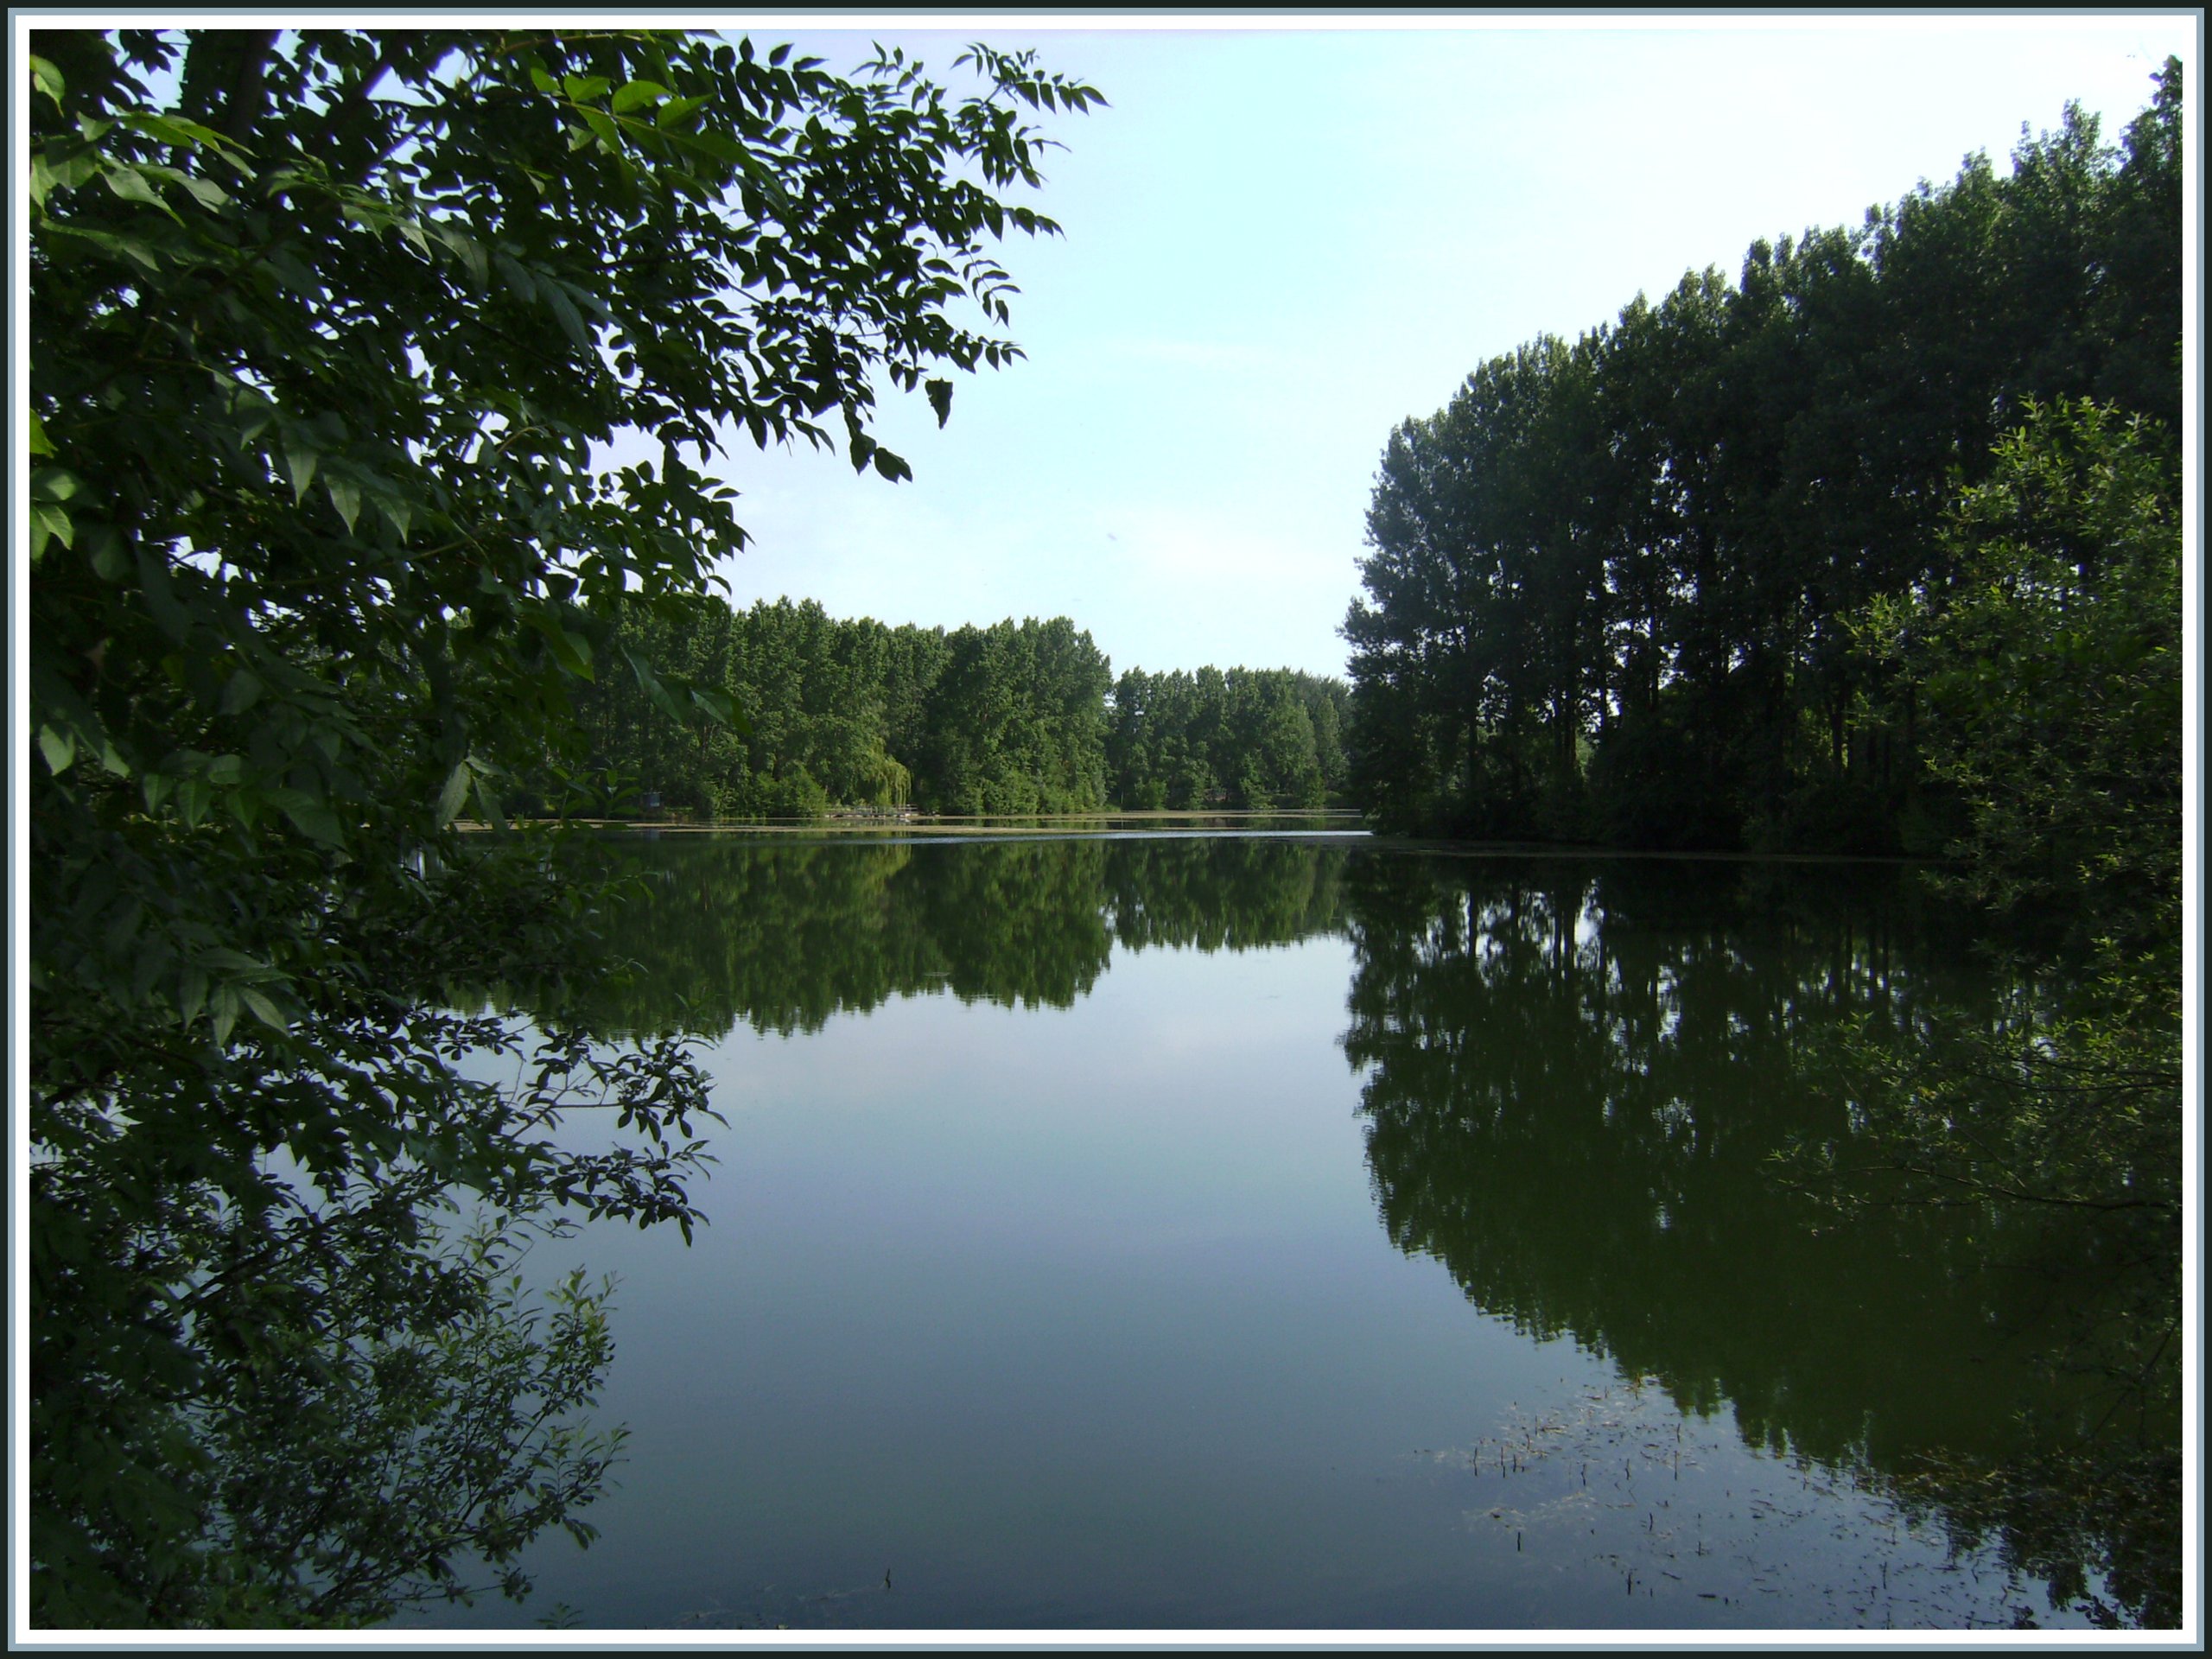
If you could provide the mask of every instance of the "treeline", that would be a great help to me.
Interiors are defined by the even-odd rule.
[[[613,623],[612,659],[576,701],[598,769],[627,781],[636,800],[714,817],[810,817],[841,807],[1026,816],[1122,808],[1318,806],[1347,787],[1342,732],[1349,687],[1289,671],[1126,671],[1117,683],[1090,635],[1064,618],[946,630],[830,618],[817,602],[784,600],[739,611],[714,600],[677,610],[633,607]],[[665,680],[727,697],[737,717],[726,721],[656,697],[619,663],[628,653],[652,664]]]
[[[1292,671],[1217,670],[1207,666],[1193,673],[1127,671],[1115,685],[1107,738],[1108,772],[1116,803],[1127,809],[1197,809],[1223,804],[1259,810],[1286,806],[1316,807],[1343,796],[1348,783],[1343,734],[1351,693],[1344,683]]]
[[[944,812],[1039,813],[1092,810],[1104,804],[1103,698],[1111,683],[1106,658],[1065,619],[944,630],[830,618],[817,603],[762,602],[742,613],[711,599],[672,616],[639,609],[619,621],[621,645],[691,684],[717,690],[734,702],[737,720],[675,720],[626,672],[602,673],[578,709],[599,765],[628,779],[664,808],[720,817],[810,817],[837,805],[914,806]]]
[[[1382,825],[1473,836],[1549,838],[1660,847],[1936,851],[1956,836],[1958,799],[1923,763],[1933,721],[1928,674],[1869,612],[1900,596],[1941,613],[1989,535],[1954,516],[1966,492],[1993,477],[2000,439],[2044,421],[2021,474],[2025,543],[2064,553],[2071,592],[2093,598],[2106,572],[2094,524],[2043,523],[2037,468],[2084,480],[2114,457],[2162,456],[2171,498],[2181,408],[2181,65],[2169,59],[2152,103],[2114,148],[2071,105],[2059,131],[2019,143],[2008,176],[1976,156],[1948,185],[1922,187],[1862,225],[1753,245],[1734,283],[1711,268],[1572,341],[1547,337],[1481,365],[1444,410],[1391,435],[1371,502],[1363,597],[1351,607],[1354,797]],[[2009,591],[2033,582],[1983,568]]]

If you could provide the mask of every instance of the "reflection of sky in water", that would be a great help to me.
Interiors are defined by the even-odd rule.
[[[1114,949],[1109,970],[1071,1008],[1013,1008],[925,993],[834,1017],[814,1035],[759,1036],[744,1025],[704,1051],[728,1125],[704,1200],[713,1219],[688,1251],[674,1232],[596,1229],[543,1264],[616,1271],[619,1358],[603,1406],[632,1429],[620,1491],[590,1515],[605,1536],[582,1555],[564,1541],[535,1552],[539,1592],[524,1609],[488,1602],[463,1618],[521,1624],[563,1601],[594,1625],[1592,1627],[2003,1624],[2041,1600],[1981,1555],[1948,1561],[1940,1537],[1834,1472],[1747,1449],[1729,1407],[1685,1417],[1659,1388],[1628,1389],[1612,1363],[1567,1340],[1538,1343],[1474,1306],[1437,1261],[1401,1254],[1380,1226],[1358,1106],[1363,1077],[1338,1047],[1356,962],[1345,938],[1239,952]]]

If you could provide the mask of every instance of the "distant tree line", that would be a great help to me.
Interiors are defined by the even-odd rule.
[[[1245,807],[1319,806],[1343,794],[1348,783],[1343,734],[1350,690],[1342,682],[1291,671],[1217,670],[1205,666],[1194,673],[1128,671],[1116,683],[1107,737],[1108,776],[1116,803],[1128,809],[1193,809],[1217,804]]]
[[[739,611],[712,599],[680,610],[635,608],[616,628],[622,648],[654,664],[663,678],[726,694],[739,714],[734,723],[683,709],[616,664],[605,664],[577,702],[598,766],[660,808],[721,817],[806,817],[839,807],[912,808],[937,813],[1030,815],[1104,809],[1319,806],[1347,787],[1342,729],[1350,695],[1345,684],[1285,670],[1110,674],[1109,660],[1065,617],[945,630],[830,617],[817,602],[783,600]]]
[[[1406,422],[1389,440],[1371,502],[1363,595],[1351,607],[1354,797],[1383,826],[1472,836],[1579,839],[1652,847],[1936,851],[1958,840],[1973,802],[1928,755],[1944,712],[1931,707],[1927,666],[1878,614],[1891,601],[1936,618],[1965,596],[1969,575],[2017,595],[2024,579],[1976,559],[1992,538],[1961,502],[1997,475],[2164,465],[2133,500],[2176,501],[2181,395],[2181,64],[2169,59],[2151,104],[2113,148],[2075,105],[2056,133],[2021,140],[2006,177],[1977,155],[1948,186],[1926,184],[1863,224],[1752,245],[1734,284],[1711,268],[1570,342],[1548,336],[1483,365],[1435,416]],[[2030,488],[2015,542],[2061,556],[2069,589],[2089,608],[2122,561],[2098,551],[2112,524],[2032,527],[2048,500]],[[2025,432],[2031,453],[1999,455],[2003,442]]]

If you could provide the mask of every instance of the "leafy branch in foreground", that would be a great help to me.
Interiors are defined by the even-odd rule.
[[[598,918],[613,897],[536,832],[464,833],[464,815],[498,829],[525,777],[555,812],[587,779],[571,693],[608,673],[631,674],[664,710],[728,718],[728,698],[622,648],[623,616],[694,606],[745,537],[715,459],[735,442],[833,444],[887,479],[910,471],[869,434],[880,381],[950,405],[946,370],[998,366],[1015,357],[996,240],[1056,228],[1001,193],[1039,181],[1029,109],[1084,111],[1098,95],[1014,55],[971,49],[987,91],[957,98],[896,56],[847,81],[811,60],[703,35],[553,29],[34,32],[28,68],[29,589],[30,1620],[48,1626],[372,1619],[400,1596],[454,1588],[463,1548],[496,1563],[585,1502],[610,1450],[567,1425],[604,1366],[603,1296],[569,1284],[537,1337],[500,1275],[519,1239],[557,1211],[690,1226],[706,1083],[679,1046],[617,1051],[549,1034],[535,1072],[505,1092],[475,1081],[471,1065],[518,1040],[500,1019],[448,1014],[488,986],[510,1007],[612,973]],[[569,1087],[622,1120],[603,1152],[563,1152],[537,1128]],[[433,1221],[455,1211],[487,1228],[470,1248]]]

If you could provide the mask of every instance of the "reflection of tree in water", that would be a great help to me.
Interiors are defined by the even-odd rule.
[[[836,1012],[871,1009],[892,997],[946,990],[967,1001],[1066,1007],[1091,988],[1117,943],[1127,950],[1161,945],[1239,949],[1295,941],[1334,925],[1344,850],[1324,845],[1259,839],[1092,839],[827,844],[702,836],[610,843],[607,854],[644,875],[652,901],[624,916],[620,947],[637,964],[624,982],[592,988],[567,1013],[599,1030],[723,1035],[741,1021],[763,1032],[816,1031]]]
[[[2138,1500],[2115,1491],[2102,1508],[2068,1492],[2094,1473],[2065,1454],[2099,1407],[2091,1394],[2036,1362],[2073,1327],[2076,1286],[2028,1268],[2047,1255],[2042,1219],[1987,1206],[1892,1205],[1842,1217],[1781,1181],[1776,1155],[1805,1141],[1848,1143],[1859,1127],[1826,1064],[1831,1034],[1862,1018],[1902,1033],[1989,1010],[1993,1000],[1915,941],[1910,912],[1892,880],[1748,874],[1737,868],[1611,862],[1593,879],[1587,866],[1365,859],[1347,874],[1347,912],[1357,963],[1344,1046],[1363,1084],[1371,1177],[1385,1228],[1402,1249],[1442,1261],[1476,1304],[1544,1338],[1567,1334],[1703,1413],[1731,1402],[1745,1433],[1770,1447],[1880,1478],[1909,1503],[1931,1503],[1961,1535],[1992,1535],[2064,1599],[2083,1594],[2085,1557],[2135,1618],[2160,1619],[2177,1573]],[[2044,1469],[2048,1503],[2036,1503],[2022,1469]]]
[[[1944,1033],[2008,1017],[1987,973],[1935,949],[1904,884],[1886,874],[1845,876],[1722,864],[1434,861],[1269,839],[1089,839],[874,844],[688,837],[608,848],[646,878],[656,901],[620,917],[637,971],[567,1011],[597,1028],[639,1033],[816,1030],[833,1014],[937,990],[1006,1006],[1068,1007],[1096,982],[1116,946],[1244,950],[1344,930],[1357,950],[1345,1053],[1363,1077],[1370,1168],[1384,1226],[1402,1249],[1439,1258],[1478,1305],[1543,1338],[1569,1336],[1701,1413],[1726,1407],[1756,1442],[1855,1474],[1942,1516],[1957,1538],[1996,1538],[2005,1556],[2074,1601],[2096,1587],[2140,1623],[2171,1623],[2178,1605],[2179,1502],[2171,1451],[2133,1464],[2079,1450],[2079,1432],[2102,1407],[2094,1384],[2038,1363],[2110,1306],[2084,1310],[2080,1280],[2050,1275],[2049,1230],[2014,1208],[1899,1205],[1842,1214],[1790,1185],[1777,1154],[1803,1144],[1868,1145],[1875,1139],[1835,1072],[1836,1038],[1863,1020],[1917,1053],[1936,1052]]]
[[[1192,946],[1208,951],[1285,944],[1333,929],[1338,924],[1344,852],[1341,849],[1255,840],[1139,839],[1105,843],[1111,850],[1104,866],[1105,899],[1116,943],[1132,950],[1154,945]]]

